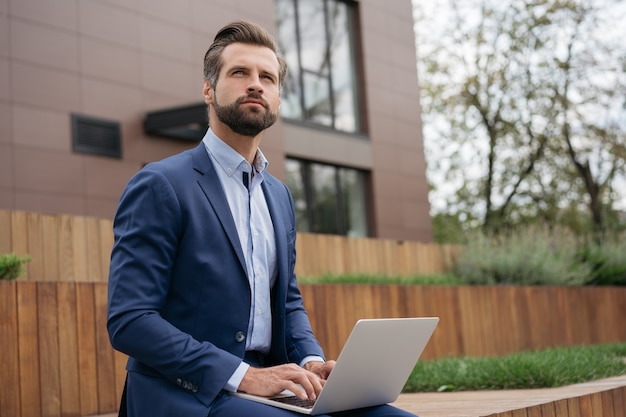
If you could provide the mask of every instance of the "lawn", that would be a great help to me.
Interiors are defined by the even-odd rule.
[[[562,386],[626,374],[626,343],[619,344],[566,347],[524,352],[498,357],[470,358],[449,358],[418,362],[404,388],[404,392],[424,392],[545,388]]]

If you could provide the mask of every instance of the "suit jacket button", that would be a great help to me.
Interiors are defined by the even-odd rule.
[[[235,333],[235,341],[239,343],[245,341],[246,337],[244,332],[240,331],[239,331]]]
[[[176,384],[179,386],[183,385],[182,384],[182,380],[181,378],[177,378],[176,380]]]

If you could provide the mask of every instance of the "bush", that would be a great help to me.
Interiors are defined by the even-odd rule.
[[[24,264],[30,261],[31,257],[27,255],[23,257],[19,257],[14,254],[0,254],[0,280],[13,280],[17,278],[24,273]]]
[[[495,236],[490,236],[480,233],[470,239],[453,267],[455,273],[463,283],[488,285],[497,284],[535,285],[582,285],[590,280],[590,269],[586,264],[581,262],[578,242],[572,235],[562,231],[553,231],[537,228],[529,228]]]
[[[371,284],[375,285],[382,284],[411,285],[456,285],[461,284],[457,277],[450,274],[414,275],[408,276],[399,276],[379,274],[360,274],[356,273],[350,274],[335,274],[327,273],[319,276],[303,277],[299,277],[298,281],[302,284]]]
[[[592,285],[626,285],[626,242],[616,243],[609,242],[602,245],[595,245],[584,248],[580,253],[580,261],[585,264],[590,270],[590,278],[586,283]]]

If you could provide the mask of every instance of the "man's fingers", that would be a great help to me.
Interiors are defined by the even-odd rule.
[[[299,398],[315,400],[323,387],[322,382],[319,377],[315,374],[306,370],[299,368],[297,373],[294,373],[292,381],[297,387],[297,391],[293,391]]]
[[[242,381],[239,387],[240,390],[253,394],[267,396],[275,395],[286,389],[292,392],[301,399],[310,399],[315,400],[322,388],[324,382],[316,373],[310,372],[294,364],[288,364],[267,368],[249,368]]]

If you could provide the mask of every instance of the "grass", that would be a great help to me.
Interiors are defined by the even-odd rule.
[[[461,285],[462,283],[458,278],[451,274],[411,275],[413,276],[389,276],[377,274],[323,274],[323,275],[312,277],[298,277],[299,284],[371,284],[375,285],[382,284],[419,285]]]
[[[522,352],[501,357],[469,358],[450,358],[418,362],[404,388],[404,392],[426,392],[544,388],[563,386],[626,374],[626,343],[615,344],[571,347]]]

